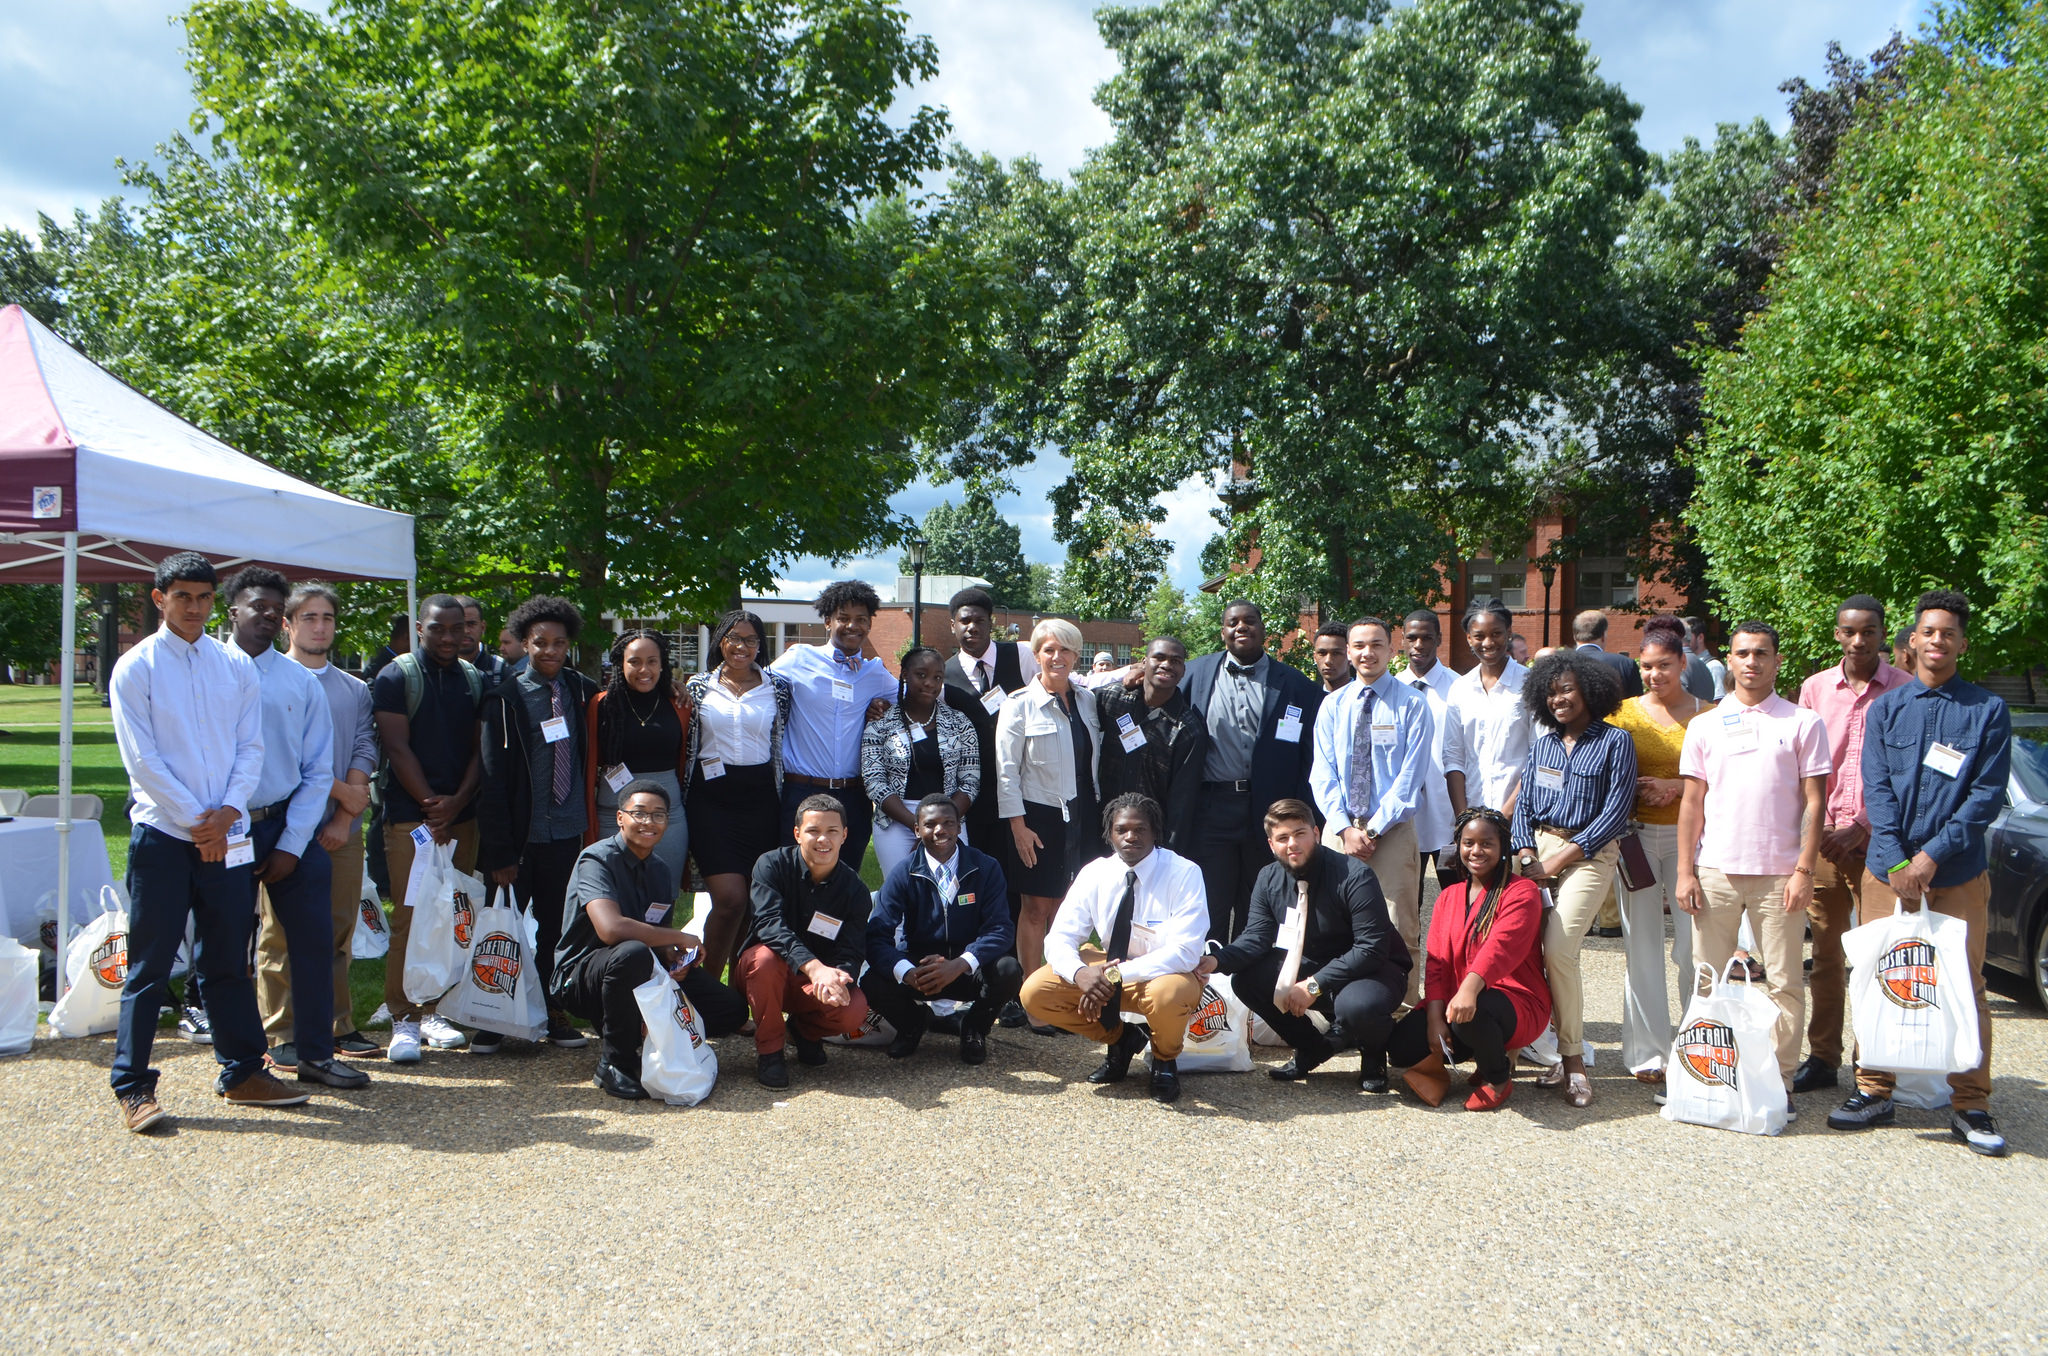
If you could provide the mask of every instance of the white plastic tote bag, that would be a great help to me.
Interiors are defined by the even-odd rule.
[[[351,954],[354,959],[377,959],[387,955],[389,948],[388,925],[377,889],[365,868],[360,889],[358,913],[351,944]]]
[[[0,938],[0,1056],[24,1054],[31,1050],[36,1029],[38,1005],[39,953],[10,938]]]
[[[641,1085],[651,1095],[671,1105],[692,1106],[708,1098],[715,1085],[718,1069],[716,1056],[705,1038],[702,1021],[675,981],[657,960],[653,975],[633,992],[647,1030],[641,1057]]]
[[[515,904],[510,886],[492,888],[488,904],[475,915],[473,938],[466,949],[466,961],[454,986],[440,1002],[439,1013],[450,1020],[523,1040],[538,1041],[546,1032],[546,1006],[524,915]]]
[[[402,981],[407,998],[417,1003],[434,1002],[461,978],[475,933],[476,915],[485,898],[484,882],[457,869],[453,863],[454,843],[419,849],[409,881],[407,900],[414,909]]]
[[[1709,966],[1697,965],[1712,988],[1691,1000],[1673,1043],[1667,1069],[1664,1119],[1754,1134],[1778,1135],[1787,1125],[1789,1107],[1777,1061],[1773,1033],[1779,1010],[1759,985],[1732,982],[1725,971],[1717,980]]]
[[[1175,1065],[1180,1072],[1219,1073],[1251,1071],[1251,1013],[1234,994],[1229,977],[1216,973],[1205,978],[1199,1007],[1190,1019],[1184,1045]],[[1145,1057],[1149,1069],[1153,1053],[1148,1046]]]
[[[1919,909],[1901,909],[1844,933],[1841,943],[1852,970],[1849,985],[1859,1066],[1873,1069],[1944,1074],[1975,1070],[1982,1054],[1964,920],[1930,910],[1923,895]]]
[[[118,1023],[121,991],[128,973],[128,916],[124,910],[102,914],[74,936],[65,954],[65,972],[69,988],[51,1011],[48,1022],[53,1033],[61,1037],[81,1037],[113,1031]]]

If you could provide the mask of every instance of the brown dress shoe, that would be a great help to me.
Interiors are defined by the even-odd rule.
[[[166,1115],[153,1093],[132,1093],[125,1095],[117,1095],[124,1124],[129,1131],[139,1133],[147,1131],[164,1120]]]
[[[262,1070],[221,1093],[230,1103],[268,1107],[282,1107],[302,1104],[310,1100],[310,1094],[288,1086],[266,1070]]]

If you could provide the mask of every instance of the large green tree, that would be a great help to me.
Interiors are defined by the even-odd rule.
[[[1942,10],[1925,40],[1912,46],[1897,93],[1867,105],[1840,141],[1824,196],[1791,229],[1763,311],[1749,323],[1738,348],[1705,358],[1706,429],[1698,450],[1699,487],[1689,514],[1731,613],[1778,621],[1797,666],[1826,658],[1834,605],[1847,592],[1872,592],[1901,610],[1926,587],[1960,586],[1975,602],[1970,670],[2038,663],[2048,642],[2048,282],[2048,7],[2033,0]]]
[[[1015,523],[999,514],[985,497],[970,494],[963,504],[942,503],[927,511],[920,528],[927,545],[924,569],[929,573],[969,575],[985,579],[997,604],[1004,607],[1030,607],[1033,600],[1032,576],[1021,549],[1021,531]],[[911,573],[908,555],[899,559],[899,573]]]
[[[699,612],[771,581],[778,561],[806,553],[842,557],[890,538],[886,497],[915,473],[908,439],[973,355],[970,336],[954,333],[972,287],[944,265],[901,193],[937,163],[944,117],[927,107],[888,117],[902,86],[935,73],[931,43],[906,35],[902,12],[886,0],[345,0],[316,15],[279,0],[200,0],[186,18],[197,94],[233,149],[421,340],[429,380],[467,420],[475,495],[531,510],[520,531],[492,541],[487,571],[574,590],[589,604]]]
[[[1227,500],[1229,542],[1241,552],[1257,541],[1259,565],[1240,585],[1288,611],[1303,598],[1395,609],[1431,593],[1453,546],[1518,545],[1526,527],[1527,461],[1543,452],[1585,365],[1612,342],[1606,280],[1609,249],[1642,185],[1645,160],[1633,136],[1634,106],[1592,71],[1574,6],[1542,0],[1427,0],[1395,9],[1379,0],[1168,0],[1156,6],[1105,8],[1098,21],[1122,68],[1098,95],[1117,131],[1062,194],[1047,193],[1026,166],[999,182],[984,166],[972,177],[998,257],[1012,262],[1013,330],[1041,341],[1027,372],[1049,395],[986,402],[989,419],[1028,424],[1001,440],[976,427],[976,440],[1009,449],[1058,442],[1072,458],[1075,474],[1053,499],[1074,574],[1145,597],[1163,551],[1143,555],[1162,493],[1192,476],[1220,477],[1235,462],[1251,479]]]

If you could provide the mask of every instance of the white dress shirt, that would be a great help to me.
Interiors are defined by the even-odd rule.
[[[1138,878],[1128,955],[1118,959],[1125,984],[1193,971],[1200,958],[1209,927],[1208,903],[1200,870],[1195,863],[1167,849],[1157,847],[1132,869],[1114,855],[1091,861],[1080,870],[1058,910],[1044,941],[1045,962],[1071,982],[1085,968],[1078,949],[1092,933],[1107,946],[1125,890],[1127,871],[1136,870]]]
[[[1417,819],[1418,847],[1422,836],[1420,816],[1433,762],[1432,710],[1425,694],[1387,672],[1369,686],[1374,695],[1373,730],[1368,736],[1373,775],[1373,805],[1350,805],[1350,774],[1357,731],[1367,685],[1357,680],[1326,696],[1318,712],[1313,737],[1311,789],[1327,821],[1347,827],[1354,817],[1365,817],[1369,829],[1378,835],[1405,821]]]
[[[324,690],[312,673],[280,651],[271,648],[251,658],[259,676],[264,748],[262,771],[252,798],[258,807],[289,801],[284,830],[277,843],[277,850],[301,857],[325,816],[332,780],[334,732],[331,711]]]
[[[855,657],[851,667],[840,661],[832,644],[791,646],[769,667],[791,682],[793,702],[784,742],[785,770],[818,779],[860,778],[860,757],[867,705],[878,697],[893,706],[899,693],[898,680],[878,658]]]
[[[135,803],[130,819],[189,842],[197,825],[214,809],[226,807],[247,814],[262,771],[264,745],[259,676],[247,655],[205,635],[189,645],[165,625],[119,658],[112,672],[110,688],[114,730]]]
[[[1425,678],[1404,670],[1398,677],[1412,689],[1422,693],[1428,702],[1433,720],[1432,763],[1426,779],[1422,806],[1416,817],[1419,850],[1428,854],[1450,845],[1455,817],[1445,776],[1452,771],[1469,776],[1469,757],[1460,727],[1451,719],[1447,694],[1458,676],[1439,662]]]
[[[745,693],[736,695],[714,674],[699,703],[700,735],[699,759],[718,758],[728,766],[751,767],[769,763],[776,707],[774,687],[765,677]]]
[[[994,683],[995,666],[999,645],[1010,645],[1015,647],[1022,683],[1026,684],[1040,672],[1038,662],[1027,643],[1020,641],[991,642],[978,659],[961,649],[959,656],[960,662],[970,681],[970,685],[977,693],[986,692]]]
[[[1520,777],[1533,740],[1533,719],[1522,705],[1521,696],[1528,668],[1510,657],[1501,676],[1489,693],[1482,684],[1482,668],[1477,666],[1454,682],[1449,700],[1450,711],[1459,725],[1467,761],[1466,792],[1468,805],[1482,805],[1502,811],[1519,786]]]

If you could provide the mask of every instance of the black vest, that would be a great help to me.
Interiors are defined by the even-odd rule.
[[[1016,642],[991,641],[994,663],[994,682],[1006,693],[1014,693],[1025,685]],[[976,690],[963,651],[957,651],[947,663],[947,680],[971,692]]]

